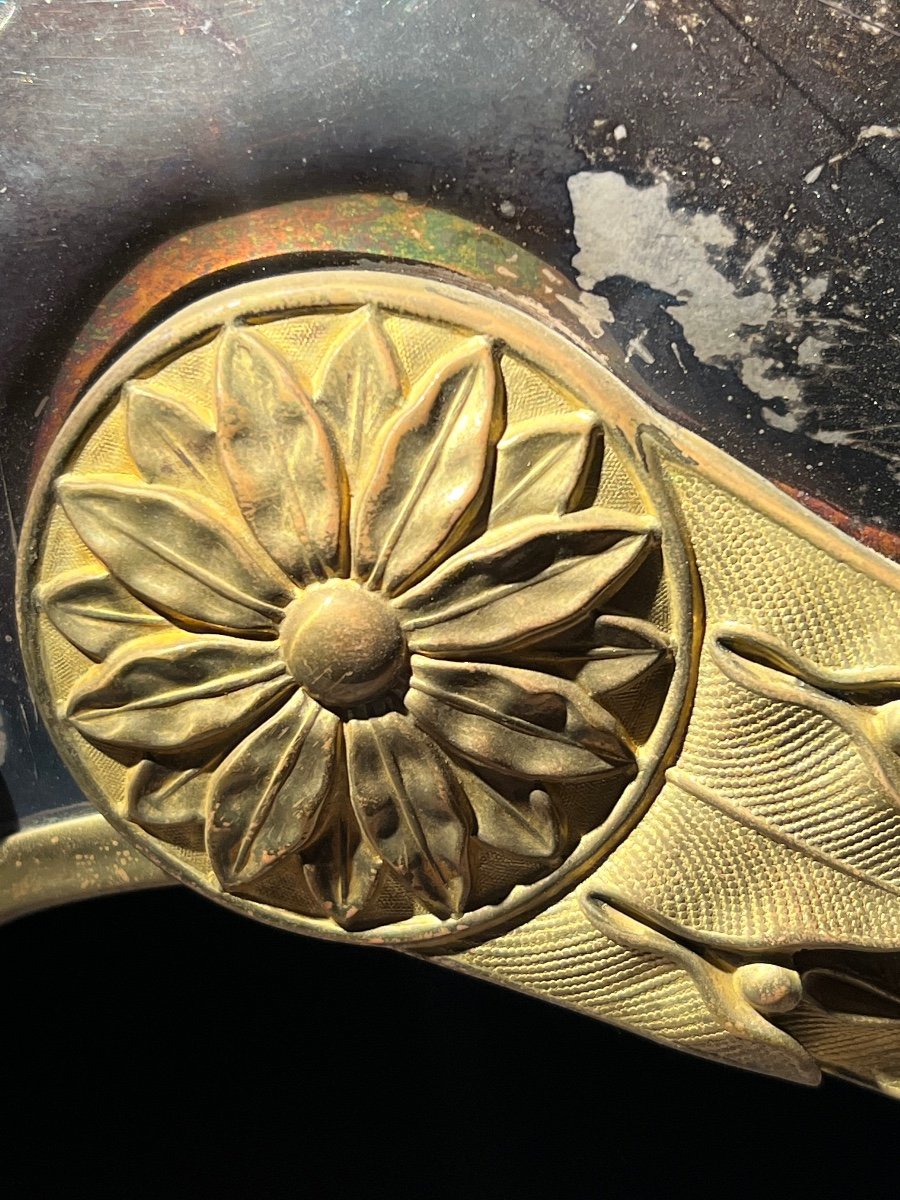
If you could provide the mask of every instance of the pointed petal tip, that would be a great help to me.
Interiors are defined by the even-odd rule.
[[[469,892],[469,878],[461,875],[456,877],[448,883],[446,891],[448,904],[451,916],[458,919],[464,915]]]
[[[207,785],[210,771],[214,769],[220,759],[216,757],[199,766],[184,770],[170,769],[151,759],[143,759],[128,771],[126,779],[126,814],[129,820],[151,831],[190,824],[205,824]]]
[[[261,352],[268,355],[273,353],[271,347],[251,329],[241,322],[229,322],[223,326],[216,340],[215,366],[217,375],[221,376],[223,372],[229,370],[233,364],[235,355],[242,350],[252,354]]]
[[[124,384],[121,390],[122,397],[127,405],[151,399],[156,395],[163,396],[153,388],[150,380],[131,379]]]
[[[583,438],[587,444],[589,453],[598,453],[598,444],[603,440],[604,428],[600,415],[586,409],[577,409],[565,414],[558,419],[561,430],[576,439]]]
[[[264,876],[281,861],[281,857],[273,855],[270,860],[251,857],[238,865],[238,861],[230,855],[221,853],[219,847],[219,836],[223,827],[215,824],[213,811],[208,812],[204,839],[208,857],[214,873],[223,891],[236,892],[248,888]]]
[[[223,863],[210,856],[211,864],[217,880],[222,890],[226,892],[233,892],[239,890],[244,882],[241,878],[240,872],[235,872],[229,868]]]
[[[238,339],[249,332],[246,325],[240,321],[227,321],[222,327],[216,340],[221,346],[235,339]]]
[[[603,427],[603,423],[598,413],[585,409],[577,409],[566,415],[568,419],[574,423],[582,425],[585,429],[592,430],[601,430]]]
[[[98,487],[118,486],[141,483],[134,475],[111,473],[84,475],[74,472],[68,472],[58,477],[53,484],[58,500],[68,515],[70,515],[70,505],[78,500],[81,495],[90,495]]]
[[[490,372],[496,376],[495,387],[499,381],[499,347],[494,341],[486,336],[479,336],[469,343],[471,348],[469,352],[472,360],[479,368]]]
[[[57,496],[65,508],[66,498],[78,487],[78,479],[75,473],[70,472],[59,476],[54,482],[53,486]]]
[[[343,907],[332,904],[329,906],[324,906],[326,910],[326,915],[336,922],[341,928],[348,931],[352,931],[357,919],[360,915],[360,909],[355,906]]]
[[[456,345],[435,361],[431,368],[436,374],[443,373],[450,374],[453,370],[463,369],[467,363],[477,368],[485,368],[493,372],[497,367],[498,346],[495,341],[486,335],[477,335]]]
[[[121,390],[121,395],[130,416],[131,405],[135,400],[139,401],[141,394],[143,390],[140,386],[137,380],[132,379],[127,381],[123,386]]]
[[[173,401],[159,393],[154,392],[136,380],[129,380],[122,389],[122,401],[125,407],[126,421],[126,438],[133,457],[135,451],[140,449],[139,440],[141,419],[145,412],[147,421],[153,421],[153,410],[163,403],[172,406]]]
[[[257,345],[258,341],[242,323],[230,322],[223,326],[216,340],[216,353],[215,358],[218,369],[222,369],[223,360],[241,347],[246,347],[250,344]]]
[[[443,881],[439,884],[433,880],[429,880],[427,884],[420,880],[416,881],[410,877],[405,878],[404,882],[432,915],[442,920],[458,920],[464,916],[470,888],[470,882],[467,875],[459,875]]]
[[[348,323],[357,327],[373,324],[380,326],[381,322],[378,308],[376,304],[370,302],[359,308],[351,317]]]

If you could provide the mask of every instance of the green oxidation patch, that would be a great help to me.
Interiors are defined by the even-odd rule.
[[[378,257],[445,269],[532,303],[539,302],[550,315],[565,320],[568,314],[562,299],[572,303],[579,293],[567,279],[536,256],[490,230],[440,210],[402,198],[359,194],[290,202],[211,222],[172,238],[150,253],[105,296],[89,319],[63,365],[46,410],[35,461],[39,463],[77,399],[114,352],[118,352],[148,317],[171,303],[183,290],[207,277],[271,259],[295,255],[301,268],[303,257],[332,253]]]

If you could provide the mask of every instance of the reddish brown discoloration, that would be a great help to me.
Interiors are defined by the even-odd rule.
[[[805,507],[864,545],[893,560],[900,561],[900,536],[886,529],[863,523],[825,501],[804,491],[776,482],[779,489]]]
[[[423,205],[372,195],[352,195],[282,204],[206,224],[170,240],[151,253],[102,299],[65,361],[52,392],[36,448],[35,472],[76,400],[114,351],[119,350],[137,325],[185,288],[208,276],[252,263],[283,256],[340,252],[352,255],[383,255],[389,248],[392,258],[442,267],[540,303],[563,320],[568,316],[556,293],[578,294],[571,284],[532,255],[488,230]]]

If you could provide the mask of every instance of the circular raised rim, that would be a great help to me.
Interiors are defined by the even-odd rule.
[[[29,684],[56,747],[82,791],[113,826],[167,873],[224,905],[277,926],[335,940],[421,949],[475,938],[520,923],[538,907],[545,907],[580,883],[621,840],[658,791],[666,768],[677,749],[694,674],[693,573],[665,490],[646,473],[635,470],[637,434],[642,427],[665,424],[652,410],[572,340],[527,312],[478,291],[431,277],[422,269],[397,271],[389,266],[382,269],[337,268],[286,274],[231,287],[188,305],[138,340],[93,383],[75,406],[47,453],[29,498],[20,541],[17,575],[17,611],[21,646]],[[400,315],[451,324],[503,343],[539,370],[561,380],[585,407],[597,413],[624,444],[633,481],[651,510],[663,517],[661,547],[664,573],[671,598],[676,648],[675,667],[655,729],[642,747],[637,775],[626,787],[604,822],[583,837],[576,848],[553,872],[532,883],[515,885],[503,900],[448,919],[414,917],[370,930],[346,931],[324,917],[311,917],[223,891],[166,843],[120,815],[97,794],[80,753],[67,750],[75,736],[57,712],[43,678],[35,627],[37,615],[30,601],[48,514],[55,502],[52,484],[62,465],[108,413],[119,389],[131,378],[237,318],[282,319],[294,314],[357,308],[370,302]]]

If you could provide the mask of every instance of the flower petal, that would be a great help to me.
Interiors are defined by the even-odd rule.
[[[374,306],[366,306],[350,316],[344,331],[324,360],[314,387],[317,405],[326,415],[343,451],[344,460],[351,479],[358,478],[360,462],[380,431],[394,414],[402,400],[402,385],[399,367],[390,343],[386,337]]]
[[[575,622],[621,587],[642,562],[653,544],[654,523],[647,518],[595,509],[542,520],[527,518],[491,530],[447,562],[395,602],[412,650],[423,653],[472,657],[514,649],[547,638]]]
[[[584,637],[572,636],[558,647],[545,647],[527,654],[527,666],[574,680],[593,698],[610,695],[627,687],[662,663],[671,660],[673,651],[669,639],[651,623],[640,619],[614,614],[602,614],[592,624]]]
[[[66,716],[84,736],[112,745],[151,752],[178,751],[225,741],[293,686],[272,643],[214,635],[196,635],[173,629],[129,642],[86,673],[67,699]]]
[[[130,454],[141,475],[150,483],[217,493],[229,490],[219,464],[215,430],[204,422],[186,405],[155,390],[145,384],[133,382],[126,385],[127,437]]]
[[[146,759],[129,771],[126,789],[127,812],[130,820],[149,829],[166,828],[204,821],[210,775],[220,756],[184,770],[177,770]]]
[[[96,661],[102,660],[122,642],[132,637],[171,627],[167,621],[138,600],[106,572],[98,573],[76,570],[54,578],[50,583],[37,587],[35,595],[37,604],[63,636],[80,651]]]
[[[121,477],[67,475],[58,480],[57,488],[64,510],[85,544],[129,589],[154,608],[215,628],[259,631],[271,629],[291,596],[289,582],[263,554],[242,541],[234,523],[221,508],[197,495],[190,495],[173,489],[123,483]]]
[[[441,744],[479,765],[516,776],[538,780],[565,780],[588,779],[630,766],[634,760],[628,736],[618,720],[569,681],[531,671],[491,664],[441,662],[416,655],[412,660],[413,671],[406,705],[416,721]]]
[[[217,401],[219,450],[235,496],[247,520],[263,547],[294,580],[305,583],[324,578],[339,568],[347,499],[343,468],[329,436],[311,400],[281,356],[259,336],[242,327],[231,326],[222,333],[217,362]]]
[[[340,734],[340,719],[300,691],[235,749],[216,772],[210,788],[210,804],[206,838],[207,851],[218,878],[226,888],[244,885],[259,877],[288,854],[300,848],[312,836],[333,781],[336,752]]]
[[[407,403],[383,433],[361,495],[355,523],[354,571],[372,587],[393,595],[459,543],[469,529],[488,488],[494,449],[502,424],[502,389],[489,342],[477,337],[442,358],[414,384]]]
[[[481,842],[506,852],[528,858],[553,858],[558,851],[560,838],[559,825],[550,796],[541,789],[507,778],[498,786],[493,786],[480,774],[456,766],[456,771],[475,816],[477,828],[476,835]]]
[[[356,928],[377,886],[383,861],[360,834],[356,820],[348,814],[342,814],[331,823],[315,844],[303,849],[303,874],[308,887],[327,915],[344,928]]]
[[[598,462],[602,444],[602,425],[592,413],[580,412],[538,417],[512,425],[497,446],[497,462],[493,494],[488,523],[491,527],[528,516],[542,516],[570,511],[579,503],[592,463]]]
[[[432,742],[403,714],[389,713],[381,717],[349,722],[346,727],[351,802],[362,832],[393,872],[432,910],[444,916],[462,911],[468,890],[467,830],[461,815],[465,804],[458,784],[448,764]]]

